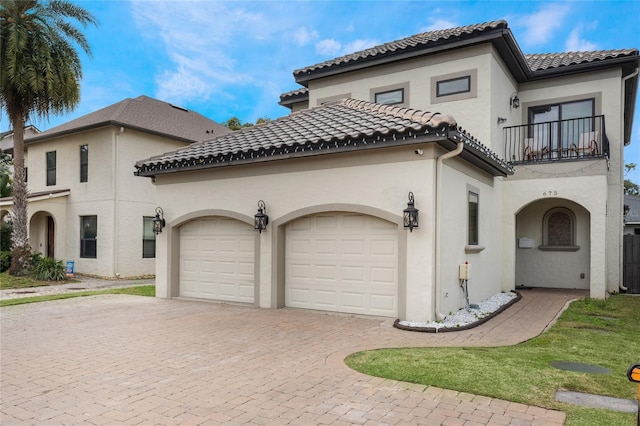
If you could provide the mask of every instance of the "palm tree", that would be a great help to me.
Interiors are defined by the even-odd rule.
[[[82,75],[80,58],[75,46],[79,46],[87,54],[91,53],[87,40],[74,24],[77,20],[85,29],[88,24],[98,24],[90,12],[66,0],[41,1],[37,0],[0,0],[0,107],[6,111],[14,133],[13,232],[12,264],[9,272],[18,276],[28,269],[30,257],[27,229],[27,189],[24,170],[24,126],[33,114],[40,118],[72,110],[79,103],[80,93],[79,81]]]

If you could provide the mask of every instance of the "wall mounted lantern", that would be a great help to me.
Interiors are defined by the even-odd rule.
[[[414,196],[412,192],[409,192],[408,197],[409,201],[408,202],[407,207],[403,212],[403,218],[404,228],[410,230],[411,233],[414,228],[419,228],[419,222],[418,218],[419,210],[414,207]]]
[[[515,109],[519,108],[520,104],[520,101],[518,97],[517,92],[513,92],[510,99],[510,104],[511,108]]]
[[[267,224],[269,219],[265,212],[266,212],[266,207],[264,202],[261,199],[258,203],[258,210],[254,217],[255,221],[254,228],[259,231],[259,233],[266,229]]]
[[[160,207],[156,207],[155,211],[156,213],[155,217],[153,220],[153,231],[155,235],[157,235],[161,233],[166,224],[165,220],[163,216],[163,209]]]
[[[502,117],[498,117],[497,120],[497,124],[499,125],[504,123],[507,122],[507,118]]]

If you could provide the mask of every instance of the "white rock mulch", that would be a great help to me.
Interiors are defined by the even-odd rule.
[[[483,301],[476,304],[479,308],[472,308],[468,309],[464,308],[448,315],[441,321],[435,321],[427,323],[423,322],[399,321],[398,324],[402,326],[420,329],[422,328],[439,330],[442,329],[457,329],[477,322],[510,303],[518,297],[516,293],[512,292],[506,293],[499,293]]]

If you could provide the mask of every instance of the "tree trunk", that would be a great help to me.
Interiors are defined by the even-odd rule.
[[[13,220],[12,243],[12,260],[9,273],[13,275],[22,275],[28,272],[30,265],[30,249],[28,240],[27,203],[28,188],[25,179],[24,156],[24,121],[22,115],[12,116],[14,150],[14,155],[13,159],[14,165],[13,204],[12,212]]]

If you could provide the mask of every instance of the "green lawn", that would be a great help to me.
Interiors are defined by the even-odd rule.
[[[509,347],[485,348],[428,348],[386,349],[362,352],[351,355],[345,360],[350,367],[365,374],[397,380],[428,385],[565,411],[567,415],[567,425],[593,426],[635,425],[636,415],[597,409],[583,408],[554,401],[555,390],[569,390],[632,399],[637,397],[638,385],[627,381],[626,372],[629,366],[640,362],[640,297],[616,295],[605,301],[589,299],[573,302],[553,327],[543,335],[521,344]],[[549,364],[554,361],[567,361],[594,364],[610,369],[612,375],[597,375],[557,370]]]
[[[86,291],[75,291],[70,293],[42,296],[27,297],[12,299],[0,300],[0,307],[30,303],[79,297],[106,294],[124,294],[155,297],[155,285],[143,285],[134,287],[108,289],[104,290]],[[17,277],[9,275],[6,271],[0,274],[0,290],[13,289],[28,288],[47,285],[55,285],[78,282],[75,280],[47,282],[49,281],[39,281],[30,276]]]

